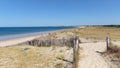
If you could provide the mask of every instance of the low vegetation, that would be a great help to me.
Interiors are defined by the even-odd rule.
[[[116,45],[111,44],[108,49],[107,53],[111,55],[114,55],[112,56],[120,61],[120,47],[119,47]]]
[[[55,66],[55,68],[62,68],[63,67],[63,63],[57,63]]]
[[[119,68],[120,68],[120,47],[118,47],[118,46],[111,43],[109,46],[108,50],[103,54],[103,57],[109,60],[106,60],[111,62]]]
[[[58,54],[56,57],[56,59],[63,60],[65,59],[63,54]]]
[[[47,67],[52,68],[71,68],[72,64],[69,63],[65,61],[60,60],[58,59],[62,59],[67,58],[67,60],[72,61],[68,59],[71,58],[72,48],[68,50],[68,47],[55,47],[53,50],[53,47],[38,47],[26,45],[24,46],[17,46],[2,48],[0,48],[0,68],[49,68]]]
[[[85,37],[83,38],[89,39],[102,40],[106,40],[104,39],[108,36],[113,40],[120,40],[120,28],[112,27],[105,27],[99,26],[95,26],[93,27],[87,27],[75,29],[71,30],[71,32],[75,35],[79,35],[81,37]]]
[[[120,47],[111,43],[108,48],[108,52],[111,53],[116,53],[120,52]]]

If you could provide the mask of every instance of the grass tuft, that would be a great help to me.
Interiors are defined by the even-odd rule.
[[[58,54],[56,57],[56,59],[63,60],[64,59],[64,55],[62,54]]]
[[[55,68],[63,68],[63,63],[57,63],[56,65],[55,63]]]

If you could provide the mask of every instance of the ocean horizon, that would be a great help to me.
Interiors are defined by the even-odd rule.
[[[65,27],[62,26],[60,27],[0,27],[0,40],[5,40],[17,38],[24,37],[37,35],[46,33],[50,32],[55,31],[66,29],[76,28],[72,26],[65,26],[67,27],[63,26]]]

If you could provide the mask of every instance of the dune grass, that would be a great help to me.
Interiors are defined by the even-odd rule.
[[[114,55],[112,56],[120,61],[120,47],[118,47],[118,46],[111,43],[111,44],[108,49],[107,53],[110,55]]]
[[[76,36],[77,35],[84,38],[88,39],[92,39],[105,40],[105,38],[109,36],[112,40],[120,40],[120,28],[113,27],[109,27],[95,26],[88,26],[90,27],[78,28],[67,30],[62,31],[53,33],[49,36],[53,36],[57,38],[61,38],[71,36]]]
[[[27,46],[16,46],[10,47],[0,48],[0,68],[49,68],[47,67],[51,68],[55,68],[57,67],[57,63],[59,67],[59,63],[63,63],[64,66],[65,64],[65,62],[61,61],[55,57],[57,56],[57,55],[62,53],[64,55],[66,51],[66,50],[68,51],[66,48],[67,47],[57,47],[53,49],[53,47],[37,47],[29,46],[25,45]],[[70,56],[66,56],[64,57],[68,57]],[[60,51],[63,50],[63,52]]]
[[[82,37],[93,39],[105,39],[108,35],[111,39],[116,40],[120,40],[120,28],[111,27],[107,27],[95,26],[97,27],[92,27],[78,28],[70,31],[73,31],[71,32],[78,35]]]

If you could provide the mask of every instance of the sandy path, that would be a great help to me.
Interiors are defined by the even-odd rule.
[[[100,54],[101,53],[99,53],[95,51],[104,52],[106,48],[106,43],[104,42],[99,42],[97,43],[84,43],[80,44],[80,47],[83,49],[79,52],[80,54],[80,59],[78,63],[78,67],[81,68],[118,68],[116,67],[105,60]]]

